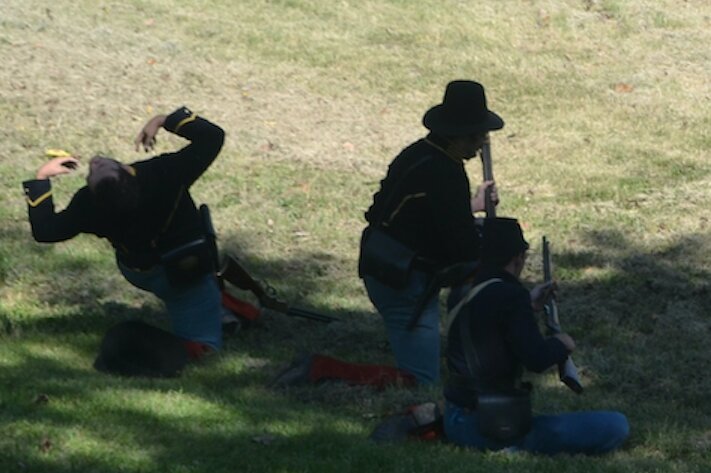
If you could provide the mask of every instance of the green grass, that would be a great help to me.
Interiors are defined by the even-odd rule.
[[[0,472],[436,471],[537,472],[704,472],[711,469],[711,411],[708,406],[709,326],[711,264],[709,230],[711,115],[711,8],[704,0],[570,0],[470,2],[451,0],[328,1],[318,0],[68,2],[6,0],[0,16],[0,117],[0,239]],[[575,356],[588,391],[579,398],[567,393],[550,373],[537,378],[536,409],[540,412],[595,408],[622,409],[630,419],[633,434],[623,450],[603,458],[481,454],[438,443],[376,447],[365,440],[378,419],[410,403],[438,397],[438,389],[376,391],[330,384],[274,392],[264,385],[294,354],[311,350],[362,362],[392,363],[383,328],[356,275],[357,246],[365,212],[390,160],[401,148],[422,135],[421,113],[440,100],[447,80],[470,77],[486,85],[490,107],[505,117],[506,128],[492,136],[495,172],[502,201],[499,212],[522,220],[533,252],[525,278],[530,284],[540,279],[540,235],[551,239],[560,286],[563,323],[579,344]],[[172,380],[128,380],[106,377],[90,368],[102,335],[114,323],[135,316],[164,327],[166,320],[156,299],[131,287],[116,271],[108,243],[88,236],[48,247],[32,242],[20,182],[34,175],[46,148],[64,148],[85,158],[101,151],[128,162],[138,158],[130,143],[146,119],[184,104],[221,125],[228,133],[223,153],[192,191],[197,201],[210,203],[223,250],[237,252],[258,277],[269,281],[287,301],[340,317],[342,322],[325,326],[268,313],[259,324],[228,339],[224,351]],[[55,197],[60,209],[83,183],[85,169],[55,182]],[[162,133],[158,152],[176,149],[183,141]],[[473,183],[481,177],[477,161],[467,165]]]

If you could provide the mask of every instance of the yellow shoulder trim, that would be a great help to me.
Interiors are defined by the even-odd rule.
[[[51,196],[52,192],[51,190],[45,193],[34,200],[31,200],[28,196],[27,201],[28,205],[32,207],[36,207],[42,203],[44,201]]]
[[[128,173],[132,176],[135,177],[136,175],[136,170],[133,166],[129,165],[128,164],[125,168]]]
[[[419,193],[411,194],[405,196],[395,210],[392,212],[387,221],[388,225],[395,218],[402,208],[409,200],[413,199],[426,197],[427,194],[424,192]]]
[[[178,123],[175,128],[174,132],[176,132],[177,133],[179,129],[188,123],[194,121],[197,117],[198,116],[194,113],[190,116],[185,118]]]

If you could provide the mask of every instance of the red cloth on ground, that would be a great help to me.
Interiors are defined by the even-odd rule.
[[[309,374],[310,381],[315,382],[327,379],[341,380],[353,385],[369,385],[381,390],[388,386],[415,386],[416,378],[412,375],[394,367],[379,365],[356,364],[321,355],[313,355],[312,365]]]
[[[194,361],[199,359],[211,352],[212,352],[212,348],[210,346],[197,342],[186,340],[184,340],[183,343],[188,353],[189,361]]]
[[[240,318],[252,321],[257,320],[261,314],[261,312],[259,308],[230,294],[223,290],[222,295],[222,305]]]

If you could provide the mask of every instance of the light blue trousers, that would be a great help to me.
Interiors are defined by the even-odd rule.
[[[425,291],[428,281],[428,275],[420,271],[412,271],[407,286],[403,289],[398,290],[391,288],[368,276],[363,278],[369,298],[384,320],[390,345],[395,357],[398,368],[416,377],[418,384],[431,384],[438,383],[440,379],[439,293],[433,295],[426,303],[417,325],[412,331],[407,328],[420,298]]]
[[[216,350],[220,349],[222,342],[222,329],[221,322],[222,314],[221,293],[214,274],[207,274],[193,284],[184,288],[176,289],[169,284],[163,268],[160,264],[149,271],[134,271],[119,263],[119,268],[126,279],[134,286],[154,294],[164,302],[170,319],[173,333],[177,336],[184,339],[205,344]]]
[[[620,447],[629,435],[629,423],[623,414],[613,411],[589,411],[566,413],[555,415],[534,416],[531,430],[524,436],[511,443],[502,443],[485,437],[480,433],[477,425],[478,417],[475,411],[461,408],[448,401],[445,409],[444,426],[447,439],[457,445],[483,450],[500,450],[506,448],[548,455],[554,455],[560,453],[576,454],[580,453],[592,455],[607,453]]]

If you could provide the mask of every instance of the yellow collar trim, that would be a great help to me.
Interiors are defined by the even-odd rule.
[[[464,159],[458,158],[453,155],[447,150],[436,144],[427,138],[424,138],[424,141],[428,143],[428,144],[444,153],[445,155],[454,161],[458,163],[462,163]]]

